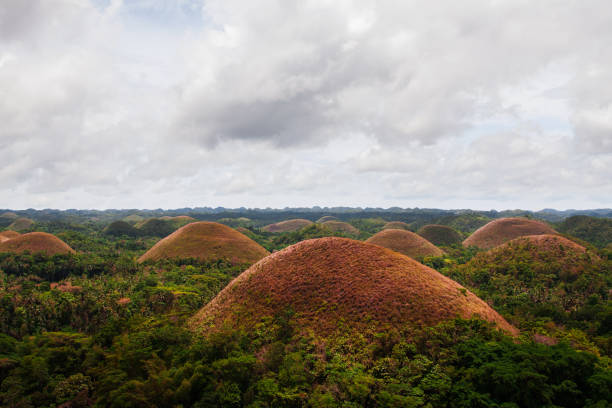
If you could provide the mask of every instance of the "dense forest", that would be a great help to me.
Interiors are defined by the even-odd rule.
[[[0,251],[0,405],[10,407],[502,407],[612,407],[612,255],[609,219],[591,216],[560,213],[549,210],[538,213],[518,212],[451,212],[440,210],[377,210],[329,209],[270,211],[261,210],[185,209],[173,211],[6,211],[0,215],[1,228],[18,230],[22,235],[32,231],[51,233],[74,249],[74,253],[49,254],[27,251]],[[272,253],[307,239],[335,236],[363,241],[383,229],[387,221],[404,221],[415,233],[428,223],[453,227],[457,236],[467,237],[492,219],[517,215],[548,220],[563,236],[544,247],[534,240],[516,240],[488,251],[455,243],[443,246],[443,255],[415,259],[458,282],[488,303],[521,333],[515,337],[476,317],[450,319],[436,325],[400,324],[381,330],[373,326],[357,331],[338,323],[338,329],[324,334],[301,328],[291,307],[262,319],[254,331],[225,327],[204,334],[191,329],[188,320],[249,266],[226,259],[171,258],[138,262],[138,258],[164,237],[196,220],[216,221],[237,230]],[[329,214],[352,225],[359,233],[337,232],[319,222],[294,231],[271,233],[261,229],[264,225],[297,217],[316,221]]]

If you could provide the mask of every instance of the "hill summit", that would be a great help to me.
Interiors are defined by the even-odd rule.
[[[469,237],[462,242],[465,247],[474,246],[484,249],[489,249],[495,247],[513,239],[523,236],[547,234],[554,234],[556,233],[550,226],[543,222],[525,218],[502,218],[491,221],[477,230]]]
[[[153,247],[138,259],[139,261],[180,258],[195,258],[206,261],[224,259],[236,264],[253,263],[268,255],[268,251],[246,236],[235,230],[225,225],[213,222],[195,222],[183,226],[170,235],[156,243]]]
[[[328,237],[303,241],[264,258],[237,277],[189,321],[192,328],[206,332],[224,327],[251,329],[265,318],[277,316],[290,310],[294,312],[293,318],[299,327],[306,330],[312,329],[324,335],[339,329],[339,321],[345,327],[357,329],[370,327],[435,325],[439,322],[459,316],[466,318],[476,315],[511,333],[517,333],[515,329],[483,301],[454,281],[427,267],[403,255],[378,246],[344,238]]]

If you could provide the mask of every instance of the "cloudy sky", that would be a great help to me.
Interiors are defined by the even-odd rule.
[[[495,209],[588,208],[612,207],[612,4],[608,1],[406,1],[68,0],[1,0],[0,5],[0,208],[173,208],[190,206],[271,207],[326,205]]]

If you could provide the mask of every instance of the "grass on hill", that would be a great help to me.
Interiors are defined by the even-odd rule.
[[[467,247],[471,246],[475,246],[482,249],[490,249],[516,238],[523,236],[545,234],[555,234],[556,232],[547,224],[541,221],[524,218],[501,218],[490,222],[476,231],[463,242],[463,245]]]

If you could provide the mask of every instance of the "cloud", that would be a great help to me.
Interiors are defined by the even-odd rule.
[[[608,169],[612,167],[612,79],[609,72],[612,10],[605,1],[573,2],[482,1],[440,2],[257,1],[144,0],[140,1],[92,0],[27,1],[0,1],[0,195],[0,207],[182,207],[186,205],[269,206],[328,205],[461,207],[471,205],[504,207],[609,206],[612,196]]]

